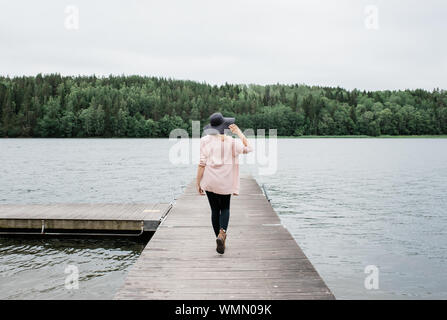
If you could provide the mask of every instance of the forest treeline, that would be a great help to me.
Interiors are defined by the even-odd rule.
[[[191,129],[191,120],[201,120],[202,126],[206,124],[211,113],[219,111],[226,116],[233,116],[241,128],[266,129],[275,128],[280,136],[323,135],[432,135],[447,134],[447,94],[446,90],[364,91],[354,90],[350,91],[340,88],[320,87],[301,85],[237,85],[227,84],[218,86],[202,83],[161,78],[136,76],[111,76],[107,77],[85,76],[69,77],[56,74],[40,75],[29,77],[0,77],[0,137],[167,137],[173,128]]]

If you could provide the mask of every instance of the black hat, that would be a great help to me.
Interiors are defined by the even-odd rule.
[[[216,133],[224,134],[224,129],[229,129],[229,125],[234,124],[235,122],[235,118],[227,118],[223,117],[221,113],[215,113],[210,116],[210,124],[204,127],[204,133],[207,134],[218,134]]]

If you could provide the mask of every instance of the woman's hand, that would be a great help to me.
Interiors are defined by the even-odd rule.
[[[229,127],[232,133],[235,134],[241,139],[244,146],[247,147],[249,146],[248,140],[247,139],[240,129],[236,124],[230,124]],[[246,153],[245,151],[244,153]]]
[[[204,195],[205,194],[204,190],[200,187],[200,183],[202,179],[205,168],[204,166],[199,165],[198,168],[197,172],[196,185],[197,190],[200,195]]]
[[[230,126],[229,124],[229,128],[233,134],[235,134],[239,136],[242,133],[239,127],[235,124],[231,124]]]
[[[201,195],[205,195],[205,194],[204,190],[200,187],[200,184],[198,184],[196,185],[198,193]]]

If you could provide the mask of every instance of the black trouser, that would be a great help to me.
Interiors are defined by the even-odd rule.
[[[220,231],[220,227],[226,231],[228,227],[230,212],[230,204],[231,194],[225,195],[217,194],[212,192],[206,191],[206,192],[211,209],[212,215],[211,213],[211,218],[214,231],[217,237]]]

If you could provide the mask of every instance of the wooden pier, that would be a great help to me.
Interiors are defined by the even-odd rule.
[[[188,186],[185,192],[176,202],[167,217],[159,227],[128,275],[122,288],[117,292],[115,299],[200,299],[335,299],[331,292],[280,220],[255,180],[250,177],[242,177],[241,182],[241,196],[232,196],[230,223],[228,228],[227,247],[225,255],[219,255],[215,249],[215,237],[211,226],[209,206],[206,197],[198,195],[193,182]]]
[[[127,236],[140,235],[146,232],[154,232],[157,228],[163,218],[172,206],[167,204],[55,204],[43,205],[37,204],[35,205],[0,205],[0,235],[74,235],[90,234],[91,235],[101,235],[106,234]]]

